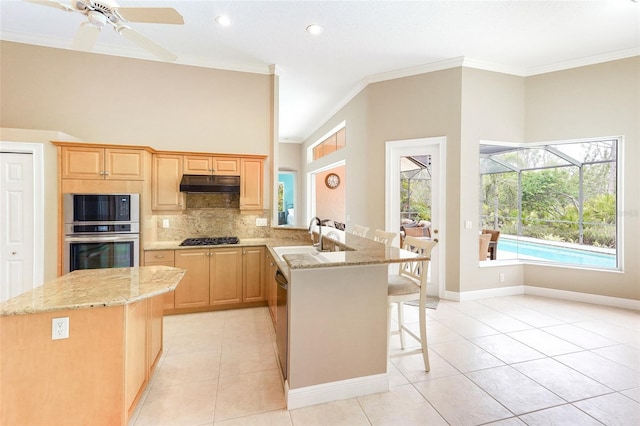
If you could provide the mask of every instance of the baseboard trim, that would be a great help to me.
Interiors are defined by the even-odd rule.
[[[504,287],[482,290],[463,292],[445,292],[445,298],[449,300],[460,301],[469,301],[489,298],[524,294],[524,286],[512,286],[508,287]]]
[[[525,294],[548,297],[579,302],[595,304],[635,310],[640,310],[640,301],[636,300],[599,295],[577,292],[530,286],[525,286]]]
[[[389,381],[387,373],[374,375],[334,382],[293,389],[289,389],[288,382],[285,382],[285,395],[288,410],[329,402],[351,398],[376,393],[385,392],[389,390]]]
[[[587,303],[609,306],[626,309],[640,310],[640,301],[636,300],[599,295],[577,292],[546,288],[531,286],[511,286],[491,289],[463,292],[445,292],[445,299],[462,302],[497,297],[525,294],[566,300]]]

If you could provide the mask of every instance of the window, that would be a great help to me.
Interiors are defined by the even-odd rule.
[[[316,160],[333,152],[343,148],[346,146],[346,128],[343,128],[336,132],[332,134],[318,144],[313,147],[313,160]]]
[[[497,245],[497,259],[516,259],[614,269],[618,267],[617,218],[617,165],[618,139],[540,144],[480,144],[481,199],[479,204],[482,229],[499,230],[500,234]]]

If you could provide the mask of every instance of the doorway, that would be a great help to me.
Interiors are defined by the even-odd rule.
[[[0,290],[0,301],[7,300],[42,284],[44,272],[44,252],[43,161],[43,150],[41,144],[6,142],[0,142],[0,196],[3,200],[0,209],[1,242],[0,247],[0,279],[2,283]]]
[[[385,185],[385,230],[399,233],[403,216],[412,216],[411,221],[416,219],[430,222],[430,233],[432,238],[436,238],[439,242],[432,253],[430,267],[430,278],[427,288],[428,295],[444,297],[445,291],[444,263],[445,239],[441,231],[445,226],[445,163],[444,158],[446,137],[431,138],[391,141],[386,142],[385,151],[386,170]],[[402,173],[409,163],[428,163],[430,171],[430,183],[427,190],[421,192],[423,198],[420,202],[420,209],[414,206],[415,212],[410,206],[408,213],[406,204],[402,206]],[[406,177],[411,176],[418,176],[405,173],[405,195],[407,191]],[[419,159],[413,162],[408,158]]]
[[[277,206],[278,214],[278,226],[296,226],[296,187],[297,175],[295,171],[284,171],[280,170],[278,173],[278,202]]]

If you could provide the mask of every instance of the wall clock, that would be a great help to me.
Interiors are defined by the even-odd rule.
[[[325,183],[328,188],[333,189],[337,188],[340,184],[340,178],[337,174],[333,173],[331,173],[327,175],[325,179]]]

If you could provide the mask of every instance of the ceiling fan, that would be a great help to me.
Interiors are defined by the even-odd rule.
[[[70,6],[54,0],[23,0],[27,2],[56,8],[69,12],[77,12],[87,16],[88,21],[81,24],[74,39],[72,47],[77,50],[90,51],[94,45],[101,30],[107,25],[111,25],[116,32],[161,59],[168,61],[175,61],[177,56],[156,43],[137,32],[127,25],[130,22],[143,23],[184,24],[183,18],[174,8],[121,7],[113,0],[71,0]]]

